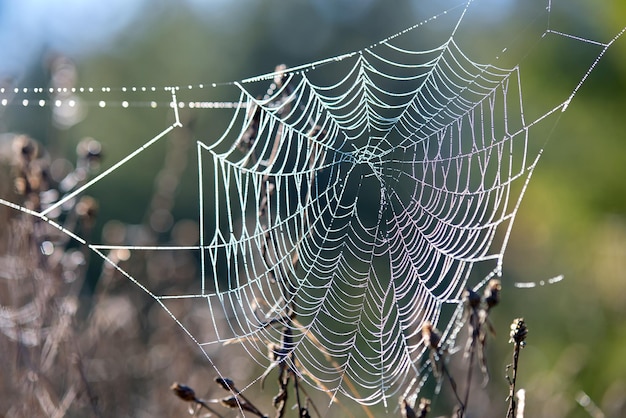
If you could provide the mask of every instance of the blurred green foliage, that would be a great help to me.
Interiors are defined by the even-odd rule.
[[[527,388],[527,416],[586,417],[590,414],[575,402],[582,390],[610,417],[626,415],[626,358],[623,353],[626,342],[626,117],[626,38],[622,37],[608,51],[565,112],[548,122],[531,140],[534,147],[546,147],[520,209],[505,258],[502,302],[495,317],[497,341],[492,344],[490,393],[505,398],[506,384],[502,378],[511,347],[506,344],[509,323],[513,317],[524,316],[529,329],[528,346],[522,353],[518,386]],[[80,86],[180,85],[229,81],[272,71],[276,63],[295,65],[362,48],[439,11],[432,1],[374,1],[360,12],[320,6],[331,2],[266,0],[257,4],[244,1],[240,7],[225,7],[218,19],[174,3],[160,2],[117,39],[117,47],[76,58]],[[464,22],[462,44],[474,55],[493,61],[493,55],[509,44],[529,54],[503,54],[502,61],[521,63],[524,89],[531,98],[524,103],[529,114],[542,114],[567,97],[590,65],[589,57],[599,52],[597,47],[572,40],[540,41],[547,24],[544,1],[506,2],[500,14],[493,14],[477,0],[475,13]],[[5,130],[26,132],[44,143],[52,153],[69,155],[83,136],[92,136],[106,144],[104,168],[122,158],[166,127],[173,117],[164,110],[111,108],[90,110],[84,121],[67,130],[51,128],[48,109],[11,109],[3,115]],[[123,168],[89,190],[101,202],[100,225],[113,218],[128,223],[144,222],[156,177],[166,152],[166,143],[160,143],[140,158],[141,171]],[[550,27],[607,43],[626,23],[626,3],[616,0],[601,2],[554,0]],[[198,217],[193,168],[188,169],[178,193],[173,212],[175,219]],[[192,137],[209,143],[220,136],[228,110],[204,112],[196,119]],[[512,283],[544,280],[562,273],[566,277],[562,283],[518,290]],[[39,66],[24,79],[24,85],[45,85],[46,69]],[[188,148],[189,165],[194,165],[195,147]],[[429,25],[438,30],[449,31],[450,27],[439,28],[436,21]],[[205,100],[214,100],[208,88]],[[357,15],[349,20],[342,12]]]

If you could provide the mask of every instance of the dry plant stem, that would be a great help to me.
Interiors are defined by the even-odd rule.
[[[210,407],[208,405],[204,400],[200,399],[195,396],[195,391],[191,388],[185,385],[180,384],[176,382],[171,385],[170,389],[175,393],[176,397],[177,396],[184,401],[190,402],[194,403],[200,407],[205,409],[217,417],[221,418],[222,416]]]
[[[480,321],[478,311],[481,300],[479,296],[473,291],[471,289],[467,289],[464,293],[464,302],[466,306],[466,310],[469,315],[468,322],[471,335],[469,341],[469,345],[466,350],[466,356],[469,356],[469,361],[464,400],[463,404],[465,408],[467,408],[471,384],[476,346],[477,341],[481,332],[480,325]]]
[[[520,349],[520,345],[516,343],[514,348],[513,359],[513,366],[512,364],[513,372],[512,376],[509,380],[509,405],[507,414],[507,418],[515,418],[515,415],[517,404],[515,396],[515,388],[517,375],[517,371]]]
[[[262,387],[265,376],[274,368],[278,368],[279,374],[278,378],[279,392],[273,399],[277,417],[283,417],[286,411],[286,403],[288,396],[288,387],[292,376],[299,416],[304,417],[310,416],[308,408],[309,398],[301,385],[294,348],[292,333],[294,328],[303,328],[296,320],[296,308],[295,301],[290,295],[296,294],[293,285],[289,280],[289,274],[298,268],[299,258],[298,247],[294,248],[294,254],[291,259],[291,268],[280,263],[277,256],[279,246],[276,235],[272,230],[270,210],[270,201],[276,192],[276,188],[273,176],[269,173],[262,177],[262,185],[258,197],[258,211],[257,216],[264,221],[264,235],[261,244],[261,258],[267,267],[271,281],[277,283],[285,305],[286,313],[263,323],[263,327],[278,324],[284,324],[282,331],[283,339],[281,345],[271,349],[276,357],[273,363],[267,369],[261,381]],[[251,119],[249,127],[244,136],[244,140],[238,143],[238,148],[247,155],[247,162],[257,163],[258,158],[254,151],[254,144],[258,136],[261,123],[261,110],[256,104],[250,114]],[[293,90],[288,85],[284,86],[283,76],[279,75],[274,80],[265,97],[265,101],[278,89],[285,88],[276,103],[282,107],[278,115],[288,112],[290,107],[288,100]],[[313,127],[309,133],[310,141],[315,150],[311,152],[309,163],[310,174],[309,181],[313,183],[314,175],[313,168],[318,155],[316,143],[311,138],[326,135],[325,131],[320,133],[321,128],[317,126],[311,121]],[[283,136],[283,126],[281,125],[274,135],[272,148],[269,158],[263,163],[268,167],[272,167],[278,155]],[[310,202],[310,187],[305,198],[305,202]],[[315,406],[311,404],[314,411],[320,416]],[[278,66],[275,71],[279,71],[285,66]],[[369,410],[365,409],[366,415],[371,417]]]
[[[6,389],[0,407],[7,416],[62,416],[76,414],[76,410],[87,405],[91,408],[93,416],[103,416],[97,402],[92,382],[87,378],[81,356],[80,336],[76,325],[80,291],[84,283],[89,254],[86,248],[75,249],[69,236],[60,233],[45,222],[24,213],[13,214],[6,210],[0,223],[7,229],[0,228],[0,237],[3,241],[0,251],[0,259],[5,270],[0,285],[0,309],[3,322],[0,332],[0,350],[8,357],[15,357],[10,368],[4,370],[5,381],[10,381],[10,389]],[[41,210],[42,196],[47,193],[61,194],[69,192],[84,183],[90,172],[87,159],[100,158],[97,154],[84,155],[79,153],[75,169],[58,184],[50,179],[48,160],[36,141],[24,135],[16,135],[13,141],[14,157],[10,174],[5,174],[12,180],[15,190],[9,200],[21,200],[24,207],[34,210]],[[84,195],[79,201],[65,207],[51,218],[65,229],[80,230],[88,242],[97,213],[97,201]],[[67,178],[76,178],[74,182],[66,183]],[[0,180],[4,180],[4,171],[0,171]],[[72,257],[80,251],[83,257]],[[4,411],[6,401],[10,406]]]
[[[292,372],[294,376],[294,386],[299,413],[300,417],[304,416],[308,416],[308,412],[306,408],[303,405],[301,400],[299,384],[298,380],[299,380],[297,375],[296,374]],[[296,362],[295,361],[295,356],[292,355],[292,361]]]
[[[263,418],[267,418],[267,415],[262,413],[259,409],[236,388],[232,380],[227,378],[217,378],[216,382],[226,390],[230,391],[233,396],[229,398],[222,400],[222,403],[228,406],[233,407],[233,405],[227,401],[234,400],[239,408],[246,411],[250,412],[259,417]]]
[[[506,376],[509,384],[509,405],[507,413],[507,418],[515,418],[516,416],[517,403],[515,394],[515,390],[517,375],[519,357],[521,348],[525,347],[525,340],[528,330],[524,322],[523,318],[516,318],[511,325],[510,342],[514,342],[513,362],[511,366],[513,370],[512,373],[512,377]]]
[[[75,364],[84,387],[88,398],[90,407],[91,407],[93,412],[96,417],[102,417],[102,414],[98,405],[98,399],[90,385],[85,372],[81,356],[78,351],[78,347],[76,347],[75,360]]]
[[[467,321],[470,333],[465,355],[469,360],[464,399],[462,403],[462,407],[459,412],[462,416],[467,409],[469,400],[475,358],[478,354],[480,362],[480,367],[483,372],[485,383],[488,378],[487,368],[485,358],[486,327],[490,328],[489,315],[491,309],[498,304],[501,288],[500,281],[496,279],[491,279],[486,287],[482,298],[476,292],[469,288],[465,290],[463,297],[467,314]],[[480,344],[478,353],[477,352],[477,344]]]
[[[445,364],[442,364],[442,370],[448,380],[450,384],[454,394],[459,404],[459,410],[458,417],[461,418],[465,416],[466,406],[464,402],[461,398],[459,394],[457,385],[455,381],[449,372]],[[443,359],[440,360],[443,362]]]
[[[421,398],[416,410],[412,408],[406,400],[407,399],[402,399],[400,403],[401,407],[401,416],[404,418],[425,418],[430,411],[431,400],[425,398]]]
[[[279,370],[279,392],[274,401],[277,408],[277,416],[282,417],[285,411],[287,396],[287,391],[290,375],[293,375],[296,400],[300,417],[304,414],[308,415],[307,409],[303,405],[301,397],[298,376],[295,369],[296,365],[296,360],[293,350],[293,339],[290,333],[294,326],[293,321],[295,317],[295,301],[291,300],[287,307],[288,311],[287,324],[283,331],[283,345],[280,349]],[[268,207],[269,200],[276,190],[270,174],[263,177],[263,185],[259,197],[259,210],[258,217],[266,217],[266,229],[262,246],[262,258],[268,266],[272,265],[269,250],[270,244],[275,250],[278,246],[275,235],[270,231]],[[291,285],[284,282],[287,275],[282,266],[278,263],[277,268],[280,274],[280,280],[276,280],[276,274],[273,267],[270,271],[271,277],[278,282],[283,299],[287,302],[290,294],[294,293]],[[272,150],[267,164],[269,168],[274,162],[279,150],[282,137],[282,124],[275,135]],[[269,96],[276,88],[282,88],[282,76],[278,76],[268,91]],[[292,258],[293,268],[297,262],[297,258]],[[287,99],[283,92],[283,100]],[[290,364],[286,364],[288,360]]]
[[[474,327],[472,334],[469,355],[469,360],[468,371],[466,380],[466,384],[464,400],[462,403],[461,416],[463,416],[464,411],[467,409],[468,405],[470,389],[471,389],[472,374],[474,363],[476,340],[478,336],[478,329]]]
[[[458,392],[458,388],[456,382],[449,372],[446,366],[444,356],[444,351],[441,346],[441,333],[434,327],[430,321],[426,321],[422,326],[422,336],[424,343],[430,350],[430,360],[435,374],[439,374],[441,372],[448,380],[452,388],[454,394],[459,404],[460,417],[464,416],[465,405]]]

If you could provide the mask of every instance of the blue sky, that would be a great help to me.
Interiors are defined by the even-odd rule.
[[[195,16],[200,18],[209,25],[227,31],[235,16],[239,22],[252,18],[260,8],[270,3],[247,0],[185,0],[181,3],[162,0],[0,0],[0,78],[8,77],[17,78],[40,59],[42,53],[48,51],[61,53],[76,58],[90,54],[107,52],[121,43],[134,31],[147,27],[155,13],[165,10],[169,7],[188,7]],[[322,19],[331,24],[345,24],[357,20],[371,10],[375,0],[302,0],[310,3]],[[416,15],[433,14],[463,2],[463,0],[410,0]],[[476,4],[486,6],[485,11],[506,10],[516,0],[482,0]]]

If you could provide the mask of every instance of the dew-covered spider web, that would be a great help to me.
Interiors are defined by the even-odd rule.
[[[547,27],[538,43],[557,38],[596,49],[588,71],[561,101],[529,119],[525,112],[521,65],[500,67],[495,56],[485,65],[474,61],[461,46],[459,32],[471,1],[360,50],[298,67],[277,67],[276,72],[235,82],[161,88],[78,89],[75,94],[101,94],[95,108],[111,105],[108,95],[140,90],[156,98],[146,105],[157,108],[165,91],[175,116],[171,125],[77,190],[36,211],[5,201],[1,203],[45,220],[95,252],[158,302],[196,343],[211,363],[211,351],[239,344],[263,367],[286,362],[307,383],[332,395],[340,393],[365,404],[384,402],[389,398],[418,392],[429,374],[421,328],[427,320],[438,326],[448,346],[453,345],[461,323],[461,295],[465,288],[481,289],[490,278],[501,276],[503,259],[512,225],[546,138],[533,138],[533,128],[547,118],[565,111],[574,95],[609,47],[623,32],[603,43]],[[54,211],[122,167],[134,164],[138,155],[182,125],[178,112],[182,106],[201,109],[228,108],[230,121],[220,138],[200,138],[197,143],[199,245],[184,247],[107,246],[87,241],[54,221]],[[196,292],[188,294],[156,294],[138,277],[125,269],[106,254],[119,248],[134,251],[191,251],[198,254],[201,270]],[[182,301],[205,306],[208,333],[194,332],[172,306]],[[446,19],[451,22],[445,35],[435,43],[421,36],[422,29]],[[214,88],[234,92],[231,102],[207,102]],[[261,373],[243,390],[264,378]],[[196,100],[186,101],[180,98],[195,95]],[[11,100],[19,100],[19,88]]]

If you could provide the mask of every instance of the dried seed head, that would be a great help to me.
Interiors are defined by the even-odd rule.
[[[287,66],[285,64],[281,64],[276,66],[274,72],[275,70],[276,75],[274,76],[274,80],[273,80],[276,86],[276,88],[281,88],[283,84],[283,80],[286,76],[285,71],[287,70]]]
[[[87,163],[90,168],[97,168],[102,158],[102,147],[99,141],[89,137],[87,137],[80,141],[76,148],[76,152],[79,159]]]
[[[426,345],[430,348],[434,350],[439,349],[439,345],[441,340],[441,336],[438,330],[434,327],[430,321],[426,321],[422,326],[422,337]]]
[[[185,401],[195,401],[196,399],[195,393],[193,389],[185,385],[180,384],[176,382],[171,385],[170,389],[174,392],[176,396]]]
[[[229,391],[235,391],[236,389],[234,383],[231,379],[223,377],[219,377],[215,379],[216,382],[226,390]]]
[[[485,289],[484,296],[484,300],[488,308],[489,309],[495,306],[499,303],[500,297],[501,285],[500,280],[496,279],[491,279]]]
[[[231,397],[224,398],[220,400],[220,403],[225,406],[231,408],[239,408],[239,402],[235,396],[229,396]]]
[[[82,218],[87,222],[93,222],[97,216],[98,208],[98,204],[96,200],[92,197],[88,196],[83,196],[76,205],[75,210],[77,215]]]
[[[400,401],[401,409],[401,416],[404,418],[417,418],[417,414],[416,413],[406,400],[407,399],[403,399]]]
[[[421,398],[420,401],[418,408],[417,417],[420,418],[425,418],[430,411],[431,407],[431,402],[429,399],[425,398]]]
[[[528,330],[523,318],[516,318],[512,323],[510,329],[511,329],[509,342],[517,344],[524,348],[526,343],[525,340],[528,333]]]
[[[279,361],[283,358],[284,358],[285,353],[284,352],[279,345],[274,343],[270,343],[269,345],[268,343],[268,352],[269,358],[273,361]]]
[[[49,176],[47,164],[44,160],[39,159],[34,161],[30,163],[28,171],[26,174],[26,178],[28,183],[28,186],[31,191],[39,192],[44,191],[48,189],[48,184]]]
[[[13,143],[13,149],[17,162],[21,165],[25,165],[32,161],[37,157],[38,153],[38,146],[37,142],[26,135],[19,135],[14,138]]]
[[[319,125],[315,125],[307,134],[309,138],[314,138],[319,136],[318,140],[323,140],[327,133],[328,132],[324,129]]]
[[[467,307],[471,308],[472,309],[476,309],[480,305],[481,299],[479,294],[471,289],[467,288],[463,293],[463,300]]]
[[[25,195],[28,191],[28,182],[26,178],[22,176],[17,176],[14,181],[14,186],[15,190],[18,195]]]
[[[231,408],[235,408],[250,412],[254,415],[264,417],[266,416],[260,412],[256,407],[243,397],[230,396],[222,399],[221,398],[220,402],[223,406]]]

